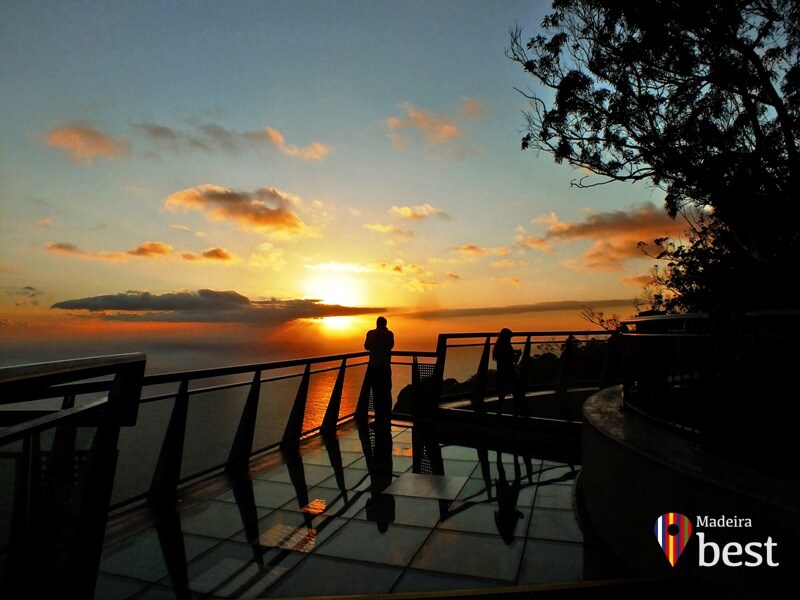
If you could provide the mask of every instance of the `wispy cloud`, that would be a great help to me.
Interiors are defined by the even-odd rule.
[[[13,302],[16,307],[37,306],[39,303],[39,297],[43,295],[45,292],[32,286],[22,286],[20,287],[9,287],[5,288],[7,294],[13,298]]]
[[[379,272],[389,272],[398,275],[413,275],[417,276],[427,273],[427,271],[423,266],[412,263],[407,263],[401,259],[398,259],[392,262],[384,261],[376,263],[372,265],[375,270]]]
[[[178,153],[186,151],[201,150],[208,153],[222,152],[235,153],[247,148],[260,147],[272,148],[289,157],[309,161],[320,161],[325,159],[336,149],[332,146],[316,140],[304,146],[287,143],[284,134],[271,126],[261,130],[235,131],[216,124],[207,124],[201,125],[190,131],[186,131],[155,123],[139,123],[134,126],[148,139],[156,144],[159,148]]]
[[[465,136],[464,123],[483,117],[487,107],[476,100],[467,98],[462,100],[458,107],[450,114],[433,112],[405,102],[400,105],[401,115],[390,117],[384,120],[388,138],[395,149],[403,151],[421,140],[426,148],[440,150],[443,154],[458,158],[464,158],[476,152],[474,147],[457,144],[458,140]]]
[[[77,257],[80,258],[119,261],[124,261],[130,256],[135,257],[152,259],[170,255],[172,254],[172,246],[162,242],[156,242],[146,241],[126,251],[106,251],[92,252],[83,250],[74,244],[65,242],[49,243],[45,244],[45,249],[51,253]]]
[[[413,237],[414,235],[413,231],[409,230],[403,230],[392,224],[385,224],[374,223],[370,224],[365,224],[364,227],[369,230],[377,233],[390,235],[404,237]]]
[[[458,113],[462,118],[474,120],[481,119],[487,116],[489,107],[488,103],[484,103],[472,98],[463,98],[458,108]]]
[[[57,302],[50,308],[74,311],[89,311],[109,320],[179,322],[246,323],[264,325],[275,325],[301,319],[376,313],[385,311],[385,307],[353,307],[323,304],[315,300],[290,299],[252,300],[233,290],[222,290],[201,289],[196,291],[185,291],[157,294],[144,291],[130,291],[122,293],[82,298]]]
[[[269,269],[277,271],[281,269],[285,266],[284,252],[283,249],[275,247],[270,243],[266,242],[259,245],[257,249],[251,254],[248,262],[250,266]]]
[[[447,285],[460,278],[456,275],[450,272],[445,279],[434,278],[434,274],[423,266],[415,263],[408,263],[401,259],[397,259],[393,261],[383,261],[371,264],[370,267],[375,271],[379,273],[386,273],[400,278],[405,288],[414,292],[424,292],[440,286]]]
[[[465,244],[463,245],[452,248],[452,250],[462,255],[473,258],[490,255],[497,256],[506,256],[510,253],[509,250],[503,247],[485,247],[474,244]]]
[[[52,219],[41,219],[36,222],[36,226],[39,227],[44,228],[48,228],[53,227],[55,223]]]
[[[493,268],[502,269],[512,268],[513,267],[518,266],[518,262],[512,259],[506,258],[491,262],[490,264]]]
[[[463,135],[462,129],[448,116],[431,112],[415,106],[408,102],[404,102],[401,106],[404,115],[400,117],[391,117],[385,120],[385,124],[389,132],[390,139],[397,148],[404,148],[408,146],[408,138],[400,134],[405,130],[414,131],[420,133],[428,144],[433,146],[443,144]]]
[[[588,305],[598,308],[613,308],[632,305],[632,298],[620,299],[571,300],[502,306],[492,306],[476,308],[449,309],[447,308],[413,312],[403,315],[410,317],[439,319],[448,318],[457,318],[477,316],[493,316],[558,311],[571,311],[576,312]]]
[[[283,154],[290,157],[306,160],[321,161],[334,151],[332,146],[316,141],[304,147],[299,147],[293,144],[287,144],[285,140],[284,135],[277,130],[268,127],[263,134],[270,143]]]
[[[565,261],[563,265],[575,270],[612,272],[623,270],[625,260],[646,257],[637,246],[640,241],[649,242],[658,237],[669,237],[678,238],[685,234],[687,227],[683,222],[671,219],[665,212],[651,203],[645,203],[626,211],[616,211],[589,213],[583,221],[561,222],[553,212],[534,219],[532,223],[546,225],[544,236],[528,236],[523,229],[518,227],[516,241],[524,247],[550,252],[554,243],[582,240],[594,240],[593,244],[578,258]]]
[[[114,138],[102,132],[87,124],[78,124],[52,130],[47,133],[44,138],[45,143],[68,153],[73,161],[81,163],[88,166],[92,165],[96,157],[110,160],[127,157],[130,152],[130,144],[126,138]]]
[[[513,287],[519,287],[521,283],[520,278],[516,277],[505,277],[501,278],[493,278],[493,281],[505,285],[509,285]]]
[[[651,279],[649,275],[641,275],[637,276],[620,278],[620,282],[630,285],[634,286],[641,289],[650,283],[650,279]]]
[[[299,198],[275,188],[260,188],[252,192],[241,192],[214,185],[206,184],[179,191],[166,198],[164,207],[173,211],[196,211],[201,213],[210,221],[230,221],[238,225],[241,229],[255,231],[278,237],[315,236],[319,234],[317,228],[306,224],[293,209],[301,203]]]
[[[389,213],[402,219],[417,221],[427,219],[431,217],[436,217],[448,219],[449,215],[440,209],[426,203],[425,204],[414,206],[393,206],[389,209]]]

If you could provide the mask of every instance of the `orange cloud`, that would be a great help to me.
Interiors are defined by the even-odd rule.
[[[506,248],[500,247],[482,247],[475,244],[467,244],[453,248],[454,251],[466,255],[474,257],[488,255],[494,255],[505,256],[509,254],[509,252]]]
[[[443,211],[427,203],[415,206],[393,206],[389,209],[390,214],[394,215],[402,219],[413,220],[423,220],[430,217],[435,216],[447,219],[449,215]]]
[[[547,238],[561,241],[565,240],[595,238],[599,239],[609,237],[617,238],[624,237],[638,241],[659,237],[679,237],[686,231],[686,226],[679,221],[671,219],[664,210],[659,209],[651,203],[646,203],[629,211],[617,211],[589,214],[584,221],[563,223],[558,221],[553,213],[548,218]]]
[[[623,261],[628,259],[639,258],[644,256],[634,241],[622,239],[597,241],[587,250],[581,256],[580,260],[570,260],[564,261],[563,265],[574,270],[611,272],[620,271],[624,268]]]
[[[301,148],[295,145],[286,145],[284,135],[277,130],[269,127],[264,132],[265,138],[276,148],[285,155],[291,157],[317,161],[322,160],[328,156],[334,149],[333,147],[317,141],[305,147]]]
[[[429,111],[405,102],[400,105],[403,115],[393,116],[384,120],[388,138],[395,149],[404,150],[411,146],[415,140],[421,140],[427,147],[436,151],[439,155],[457,159],[465,159],[478,153],[479,149],[472,146],[458,144],[459,139],[466,137],[463,122],[478,119],[485,115],[487,106],[471,98],[465,98],[451,114],[440,114]]]
[[[461,128],[449,118],[444,115],[438,115],[417,107],[405,101],[401,106],[405,112],[405,117],[392,117],[386,120],[385,123],[391,135],[396,135],[401,130],[408,129],[419,132],[430,145],[439,145],[450,141],[463,135]]]
[[[659,237],[678,238],[685,234],[687,226],[684,222],[671,219],[664,210],[659,209],[651,203],[646,203],[625,211],[613,211],[589,214],[583,221],[562,222],[552,213],[532,220],[533,223],[546,223],[546,231],[544,237],[526,236],[520,227],[517,231],[517,242],[528,248],[534,248],[549,252],[553,243],[580,240],[594,240],[593,244],[577,259],[566,260],[563,264],[569,268],[576,270],[613,272],[623,270],[625,260],[645,258],[637,244],[642,241],[650,241]]]
[[[138,246],[126,252],[129,255],[134,256],[151,258],[154,257],[168,255],[172,253],[172,246],[162,242],[149,242],[149,241],[138,245]]]
[[[236,256],[232,253],[225,249],[220,247],[216,247],[207,249],[200,254],[186,251],[181,253],[181,258],[188,261],[201,261],[224,262],[232,262],[236,260]]]
[[[164,207],[173,211],[199,211],[210,221],[230,220],[242,229],[255,231],[281,237],[289,237],[303,235],[313,236],[318,234],[316,228],[306,225],[292,208],[300,203],[300,198],[274,188],[260,188],[251,193],[235,191],[215,185],[206,184],[179,191],[166,198]]]
[[[123,252],[119,251],[104,251],[94,252],[84,251],[74,244],[61,242],[59,243],[49,243],[45,245],[45,250],[52,253],[65,255],[88,259],[93,259],[117,261],[124,261],[130,256],[145,258],[157,258],[172,254],[172,247],[168,244],[161,242],[151,242],[147,241],[140,244],[133,248]]]
[[[389,272],[398,275],[420,275],[425,273],[426,271],[422,266],[415,264],[407,264],[401,258],[392,262],[387,262],[385,261],[373,264],[373,268],[378,271]]]
[[[60,149],[70,154],[73,161],[82,163],[88,166],[92,164],[95,158],[104,158],[109,160],[126,157],[130,154],[130,144],[125,138],[113,138],[88,125],[74,125],[49,131],[44,139],[47,144]]]

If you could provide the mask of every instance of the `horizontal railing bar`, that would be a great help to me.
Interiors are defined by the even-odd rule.
[[[26,397],[25,402],[63,397],[69,395],[82,395],[91,393],[108,392],[113,382],[109,380],[58,385]],[[200,370],[145,376],[142,383],[142,388],[170,383],[179,383],[184,379],[195,380],[219,377],[218,369],[214,369],[215,373],[211,375],[209,370]],[[330,362],[339,361],[344,358],[365,357],[369,355],[365,352],[335,355],[328,361],[329,357],[319,357],[315,359],[299,359],[277,363],[262,363],[270,368],[261,368],[249,366],[249,370],[239,370],[235,374],[251,373],[257,370],[265,371],[288,368],[286,363],[291,362],[291,366],[303,366],[309,362]],[[426,352],[402,351],[392,353],[402,356],[415,356],[436,357],[436,353]],[[230,384],[223,384],[218,387],[192,391],[207,391],[213,389],[223,389],[252,384],[249,380]],[[302,376],[302,371],[273,378],[261,379],[262,383]],[[144,403],[174,397],[175,393],[170,393],[140,399]],[[311,371],[311,375],[337,370],[340,366],[333,366]],[[367,365],[367,361],[346,365],[351,368]],[[244,369],[242,365],[235,367],[227,367],[223,369]],[[392,363],[400,365],[408,365],[412,363]]]
[[[366,351],[305,358],[263,363],[258,363],[217,368],[144,376],[143,385],[154,385],[179,382],[185,379],[202,379],[258,371],[256,370],[266,371],[326,362],[340,361],[344,359],[365,357],[369,355]]]
[[[242,387],[251,387],[252,381],[246,381],[194,389],[186,391],[189,396],[217,391]],[[301,372],[276,377],[260,379],[258,383],[262,384],[296,378],[303,378],[303,373]],[[140,399],[140,403],[146,403],[173,398],[177,395],[177,391],[169,393]],[[340,367],[336,366],[314,371],[310,371],[310,375],[318,374],[335,371],[338,371]],[[347,365],[348,368],[362,366],[368,363],[358,363],[353,365]]]
[[[118,366],[142,361],[146,358],[144,353],[129,353],[122,354],[56,361],[0,367],[0,385],[17,381],[30,379],[34,377],[38,380],[82,376],[89,378],[116,372]]]
[[[680,337],[685,338],[708,338],[712,337],[711,334],[703,332],[623,332],[621,335],[625,337],[640,337],[663,338],[673,337],[678,338]]]
[[[529,336],[535,337],[550,336],[578,336],[601,335],[610,335],[611,332],[604,330],[581,330],[577,331],[513,331],[513,338]],[[496,330],[492,332],[451,333],[443,333],[439,334],[440,338],[455,339],[497,337],[498,333]]]
[[[394,350],[391,352],[392,356],[397,356],[414,357],[412,356],[431,358],[436,358],[437,356],[436,352],[432,351],[402,351]]]
[[[68,423],[76,420],[88,412],[97,411],[108,403],[107,399],[102,399],[83,405],[57,411],[24,423],[4,428],[0,432],[0,444],[5,444],[10,443],[52,427],[56,422],[61,423]]]

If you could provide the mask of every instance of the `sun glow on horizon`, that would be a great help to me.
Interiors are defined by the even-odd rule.
[[[356,277],[347,273],[336,272],[330,273],[317,274],[303,281],[303,286],[306,298],[318,300],[324,304],[346,306],[362,306],[365,300],[364,282]]]
[[[325,330],[327,334],[349,334],[353,332],[357,325],[361,328],[361,319],[353,316],[334,316],[319,318],[319,322]]]

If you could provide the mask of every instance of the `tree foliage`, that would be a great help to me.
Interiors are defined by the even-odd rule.
[[[673,217],[685,214],[692,225],[689,243],[677,247],[662,239],[658,254],[668,261],[662,282],[683,297],[684,309],[704,308],[736,278],[755,277],[762,294],[772,304],[779,300],[787,277],[798,276],[796,254],[800,246],[800,230],[796,221],[800,183],[800,59],[800,3],[796,0],[710,0],[702,2],[679,0],[556,0],[541,26],[545,33],[525,41],[521,28],[513,29],[507,54],[537,80],[538,86],[522,92],[531,100],[521,147],[551,153],[557,162],[566,162],[599,175],[599,180],[580,179],[574,184],[585,187],[616,181],[645,181],[665,190],[666,211]],[[758,303],[754,293],[744,303]]]

